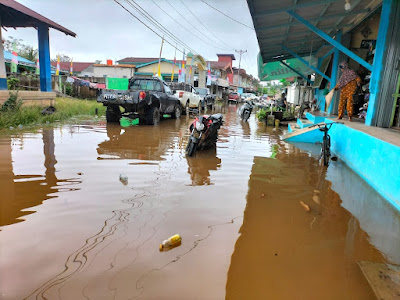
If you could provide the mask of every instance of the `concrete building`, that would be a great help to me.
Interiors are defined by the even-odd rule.
[[[92,64],[80,72],[78,76],[83,77],[101,77],[122,78],[131,78],[135,73],[135,65],[117,65],[97,64]]]
[[[94,64],[94,62],[73,62],[73,74],[74,76],[78,76],[81,72],[90,66]],[[70,72],[70,68],[71,62],[60,62],[60,71],[64,74],[69,74]],[[56,68],[57,64],[57,62],[52,60],[51,65],[54,68]]]

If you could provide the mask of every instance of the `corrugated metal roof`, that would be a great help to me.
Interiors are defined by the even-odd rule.
[[[382,5],[382,0],[355,0],[351,1],[352,9],[346,12],[344,8],[345,0],[340,0],[247,0],[260,48],[260,52],[264,63],[276,61],[278,56],[280,60],[294,57],[289,52],[283,49],[283,45],[302,56],[312,54],[328,43],[287,13],[288,10],[292,10],[311,23],[319,29],[333,37],[340,28],[345,33],[353,28],[369,15]]]
[[[19,64],[28,65],[34,67],[36,66],[36,63],[28,60],[22,57],[18,56],[18,62]],[[11,62],[11,61],[13,57],[12,53],[8,51],[4,50],[4,58],[6,62]]]
[[[74,72],[81,72],[85,69],[94,64],[94,62],[73,62],[73,68]],[[60,69],[63,70],[69,70],[70,68],[70,62],[60,62]],[[54,67],[56,67],[57,63],[56,61],[51,61],[51,65]]]
[[[0,0],[0,9],[1,25],[5,27],[37,27],[41,24],[46,24],[50,27],[54,29],[58,30],[68,35],[75,37],[76,35],[75,33],[62,26],[32,10],[21,4],[13,0]]]

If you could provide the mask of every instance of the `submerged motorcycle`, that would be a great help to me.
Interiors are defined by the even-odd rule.
[[[195,120],[192,123],[189,128],[191,133],[186,150],[187,156],[193,156],[198,149],[200,150],[214,146],[216,144],[218,137],[218,131],[221,126],[223,122],[223,118],[222,114],[218,113],[219,114],[210,115],[196,116]]]
[[[252,101],[248,101],[240,107],[238,111],[238,114],[241,119],[246,123],[249,118],[253,109],[254,104]]]

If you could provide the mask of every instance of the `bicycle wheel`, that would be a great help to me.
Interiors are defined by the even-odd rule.
[[[329,149],[328,142],[324,137],[322,148],[323,161],[325,166],[328,166],[329,162]]]

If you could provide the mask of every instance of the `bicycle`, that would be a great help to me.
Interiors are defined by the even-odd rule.
[[[323,141],[321,145],[321,152],[320,161],[323,157],[323,160],[324,166],[328,166],[331,155],[330,148],[331,144],[330,140],[330,136],[328,132],[331,128],[333,124],[345,124],[342,122],[334,122],[330,123],[324,123],[312,125],[311,127],[318,126],[320,131],[324,132]]]

